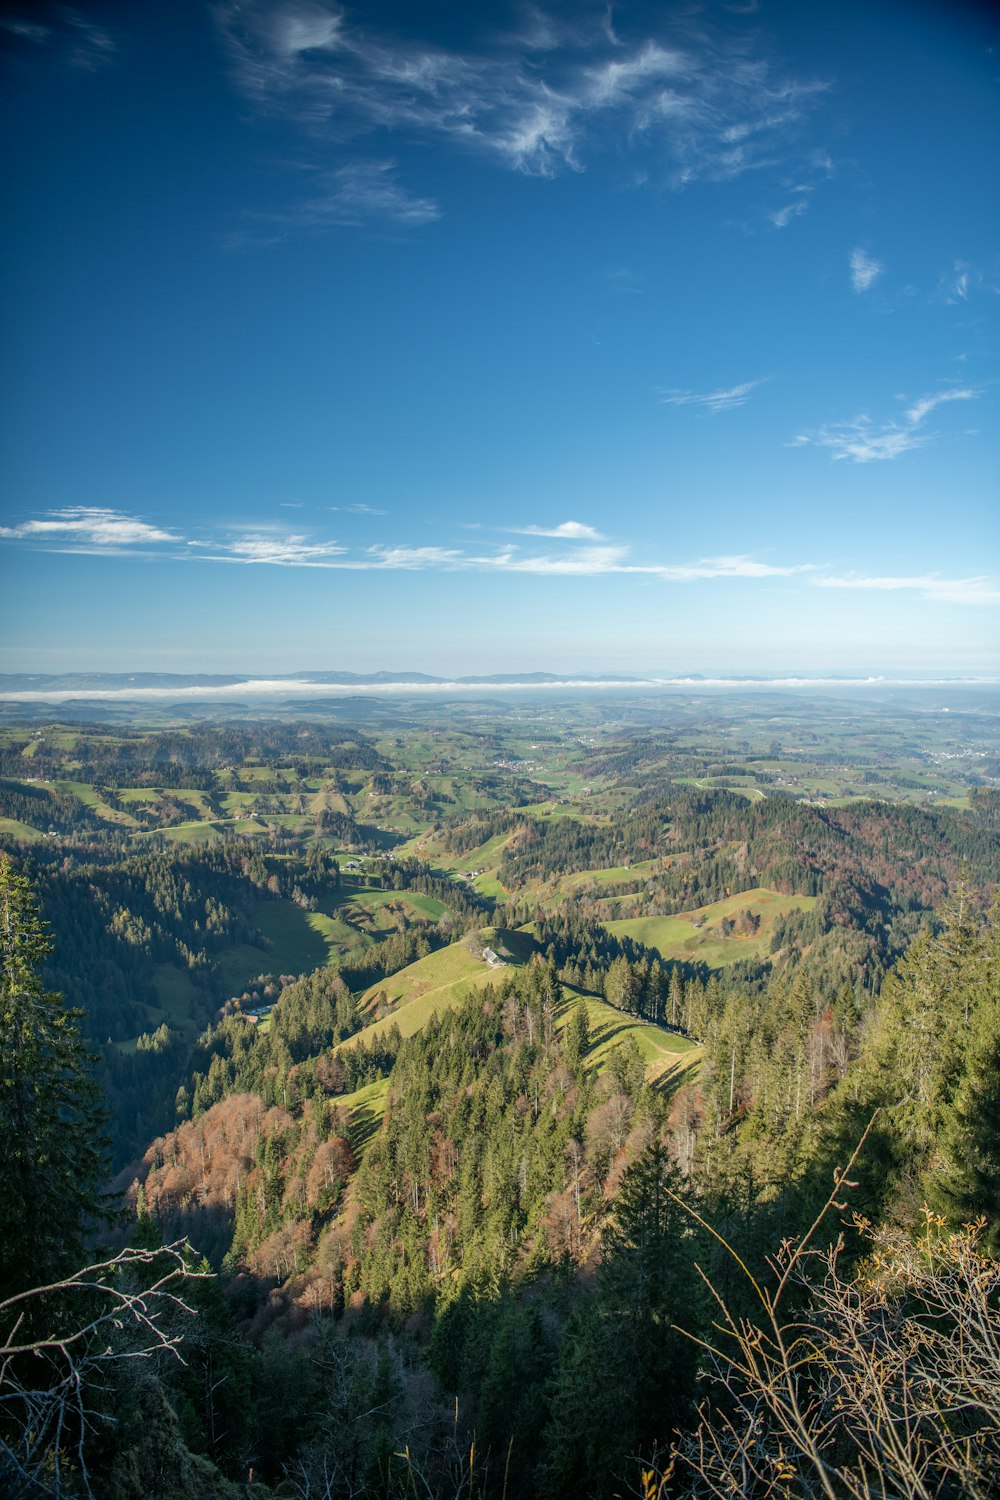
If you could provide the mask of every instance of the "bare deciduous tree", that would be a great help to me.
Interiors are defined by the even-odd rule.
[[[97,1419],[96,1395],[104,1389],[115,1365],[165,1354],[180,1360],[183,1335],[175,1315],[194,1312],[181,1294],[185,1281],[207,1274],[193,1269],[185,1241],[154,1250],[129,1248],[48,1285],[31,1288],[0,1301],[0,1488],[9,1499],[65,1494],[68,1476],[72,1476],[73,1492],[92,1496],[87,1463],[87,1442]]]
[[[919,1238],[854,1217],[869,1246],[866,1259],[851,1272],[844,1267],[843,1237],[828,1251],[809,1248],[816,1229],[847,1187],[857,1151],[845,1171],[835,1173],[834,1190],[806,1237],[784,1245],[772,1265],[777,1281],[775,1290],[762,1286],[740,1260],[758,1305],[754,1317],[735,1317],[709,1283],[719,1313],[714,1342],[702,1341],[715,1394],[703,1404],[698,1430],[682,1439],[667,1462],[643,1473],[639,1492],[649,1500],[662,1495],[745,1497],[749,1500],[871,1500],[875,1496],[906,1496],[913,1500],[989,1500],[1000,1465],[1000,1265],[981,1245],[982,1222],[951,1231],[944,1219],[927,1211]]]

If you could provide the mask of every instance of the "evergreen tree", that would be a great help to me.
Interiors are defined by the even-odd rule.
[[[561,1363],[550,1389],[551,1418],[545,1434],[544,1492],[557,1497],[614,1495],[631,1462],[667,1445],[692,1409],[697,1347],[679,1329],[697,1330],[703,1317],[702,1297],[691,1265],[695,1255],[690,1220],[676,1200],[682,1184],[662,1145],[656,1140],[626,1171],[611,1219],[602,1235],[602,1258],[593,1295],[585,1298],[574,1309],[563,1345]]]
[[[8,858],[0,856],[0,1285],[10,1291],[50,1283],[82,1260],[86,1229],[100,1214],[100,1185],[103,1163],[101,1131],[104,1120],[103,1102],[78,1030],[80,1011],[66,1008],[60,995],[44,991],[39,970],[52,945],[27,878],[16,871]]]

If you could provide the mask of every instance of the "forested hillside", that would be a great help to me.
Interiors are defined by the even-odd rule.
[[[90,1294],[71,1288],[30,1301],[29,1337],[0,1384],[3,1476],[24,1493],[201,1496],[490,1497],[813,1493],[827,1471],[845,1495],[871,1465],[895,1494],[919,1471],[930,1493],[985,1496],[1000,1455],[1000,1419],[963,1306],[992,1328],[1000,1232],[1000,912],[996,790],[973,785],[963,805],[933,808],[861,798],[836,805],[634,776],[656,741],[570,749],[529,788],[509,745],[451,739],[325,735],[249,727],[192,734],[71,732],[47,755],[67,808],[59,823],[31,825],[34,780],[10,804],[9,854],[2,856],[4,973],[5,1140],[38,1140],[32,1156],[7,1153],[4,1181],[32,1181],[32,1218],[7,1193],[6,1283],[33,1300],[46,1244],[51,1281],[101,1259]],[[957,1412],[922,1406],[905,1456],[891,1438],[892,1413],[923,1383],[949,1380],[955,1338],[968,1350]],[[863,1427],[865,1369],[814,1351],[854,1338],[863,1311],[867,1338],[879,1319],[885,1424]],[[814,1328],[810,1357],[790,1376],[780,1353],[796,1319]],[[79,1364],[45,1342],[47,1323],[84,1326]],[[906,1341],[925,1315],[940,1333],[915,1373]],[[25,1049],[24,1006],[60,1040],[55,1051]],[[57,1138],[74,1131],[77,1189],[68,1199]],[[0,1302],[0,1333],[15,1347],[20,1304]],[[161,799],[169,791],[197,815],[179,824]],[[485,763],[510,757],[514,770],[489,787]],[[756,1453],[731,1415],[753,1409]],[[788,1378],[796,1384],[795,1412],[771,1398]],[[101,1298],[119,1310],[109,1345]],[[772,1395],[756,1384],[766,1348]],[[78,1376],[85,1405],[66,1405]]]

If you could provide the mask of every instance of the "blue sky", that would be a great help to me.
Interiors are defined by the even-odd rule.
[[[996,670],[1000,626],[998,394],[1000,30],[991,7],[937,3],[561,5],[359,4],[265,0],[182,3],[5,7],[0,26],[7,153],[0,543],[0,670],[372,671]]]

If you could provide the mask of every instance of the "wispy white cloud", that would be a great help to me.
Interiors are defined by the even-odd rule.
[[[793,200],[768,216],[774,228],[779,229],[784,229],[791,223],[793,219],[804,214],[809,208],[809,200],[803,196]]]
[[[67,507],[48,512],[44,516],[26,521],[14,526],[0,526],[0,537],[16,540],[55,542],[78,542],[96,548],[119,549],[132,547],[138,544],[170,543],[181,541],[179,534],[110,508],[96,507]]]
[[[199,560],[257,565],[308,567],[327,565],[334,559],[346,555],[347,549],[335,541],[313,542],[308,536],[301,534],[280,535],[264,531],[240,534],[226,541],[213,543],[215,551],[200,551],[194,554]]]
[[[792,576],[813,572],[815,564],[776,565],[740,555],[704,558],[690,564],[638,563],[631,560],[631,549],[625,544],[587,542],[564,553],[536,554],[511,546],[489,553],[472,553],[462,550],[431,547],[376,547],[369,549],[381,566],[440,567],[450,570],[464,570],[589,577],[612,575],[640,576],[667,582],[683,583],[722,578],[754,579]]]
[[[293,231],[323,230],[335,225],[355,227],[375,221],[405,229],[422,226],[439,218],[442,211],[433,199],[413,194],[399,181],[395,161],[357,159],[328,171],[300,164],[296,170],[297,178],[306,177],[308,189],[281,209],[248,214],[246,226],[224,237],[224,244],[231,249],[257,248],[281,242]]]
[[[63,551],[70,550],[123,555],[155,555],[178,559],[246,565],[363,570],[456,570],[519,574],[595,576],[606,574],[631,574],[682,582],[715,577],[763,577],[788,575],[808,570],[809,565],[782,567],[743,557],[720,557],[682,565],[632,562],[629,545],[609,541],[593,526],[572,519],[550,527],[535,525],[510,529],[513,534],[561,543],[560,549],[540,553],[512,543],[477,551],[448,546],[382,542],[355,551],[338,541],[284,530],[279,525],[222,529],[217,535],[191,538],[123,513],[101,508],[71,507],[0,529],[0,540]],[[343,508],[360,514],[381,516],[386,513],[362,503]]]
[[[626,566],[628,550],[625,546],[588,544],[557,555],[536,555],[511,546],[487,553],[471,553],[463,549],[434,546],[378,545],[368,548],[368,560],[354,561],[348,566],[379,568],[398,568],[410,570],[437,569],[452,571],[504,572],[525,574],[594,576],[610,572],[649,571],[645,569],[631,569]]]
[[[16,38],[38,45],[46,45],[52,38],[52,28],[44,24],[27,19],[17,14],[0,17],[0,30],[4,31]]]
[[[855,248],[850,252],[849,263],[851,282],[854,292],[861,293],[869,290],[884,272],[884,266],[862,248]]]
[[[467,564],[465,555],[461,550],[429,545],[421,546],[401,545],[373,546],[368,549],[368,561],[361,560],[354,566],[412,570],[431,568],[453,569]]]
[[[809,563],[783,566],[761,562],[743,555],[702,559],[695,564],[665,566],[656,570],[666,579],[682,582],[727,577],[746,578],[789,577],[814,571],[817,565]]]
[[[390,160],[352,162],[320,176],[317,192],[302,201],[294,212],[298,223],[307,226],[323,226],[329,223],[356,225],[372,218],[386,220],[402,226],[419,226],[440,218],[440,208],[432,199],[413,194],[397,181],[395,162]]]
[[[798,129],[827,85],[787,75],[762,50],[711,31],[707,21],[672,10],[661,13],[655,33],[626,43],[616,35],[603,6],[595,5],[570,19],[535,11],[528,29],[517,38],[484,28],[478,43],[451,51],[401,30],[396,34],[329,4],[285,0],[228,0],[215,9],[237,85],[259,110],[291,117],[315,139],[338,145],[373,134],[422,144],[434,139],[488,156],[510,169],[542,177],[585,168],[595,151],[649,152],[655,184],[681,186],[699,179],[724,180],[804,154]],[[408,223],[435,217],[436,206],[418,198]],[[325,221],[348,222],[337,208]]]
[[[985,290],[995,293],[1000,292],[1000,288],[995,273],[992,277],[984,274],[981,268],[965,260],[956,260],[940,278],[937,290],[937,297],[949,304],[956,305],[967,303],[978,294]]]
[[[606,268],[601,274],[602,278],[614,291],[629,295],[644,295],[644,289],[641,276],[632,268],[626,265]]]
[[[915,591],[925,598],[938,602],[980,605],[1000,604],[1000,588],[995,580],[983,575],[963,578],[944,578],[936,574],[909,576],[872,576],[852,573],[844,576],[830,576],[818,577],[813,581],[821,588],[886,591]]]
[[[480,556],[469,560],[476,569],[545,575],[580,576],[592,576],[641,570],[628,565],[629,548],[620,545],[587,543],[562,554],[526,554],[515,548],[506,549],[494,555]]]
[[[148,558],[240,566],[369,572],[473,572],[496,575],[581,578],[626,577],[675,585],[691,585],[706,581],[801,579],[806,585],[832,589],[910,591],[935,602],[986,605],[1000,603],[999,585],[989,577],[943,578],[934,573],[912,576],[871,576],[858,572],[833,575],[814,562],[778,563],[743,554],[714,555],[683,562],[662,561],[646,557],[636,562],[631,545],[608,540],[592,526],[571,520],[550,528],[532,526],[518,529],[517,536],[544,538],[556,545],[542,552],[525,545],[506,543],[493,548],[382,542],[354,549],[338,541],[272,526],[218,528],[217,532],[190,538],[126,513],[98,507],[68,507],[0,529],[0,542],[54,552],[139,559]],[[935,399],[925,398],[909,410],[921,419]],[[346,509],[382,516],[377,509],[360,504]]]
[[[36,50],[43,49],[59,64],[79,71],[94,72],[110,64],[118,51],[116,39],[110,30],[91,21],[71,7],[53,3],[39,3],[11,7],[6,15],[0,17],[0,33],[6,33],[6,48]]]
[[[659,391],[661,404],[676,406],[685,406],[692,405],[702,407],[713,412],[720,412],[734,409],[745,404],[754,390],[766,382],[766,378],[760,378],[731,387],[703,393],[679,389],[666,389]]]
[[[971,388],[959,388],[919,398],[905,413],[906,421],[913,426],[919,426],[931,412],[942,404],[957,400],[967,400],[976,398],[979,393]]]
[[[505,528],[516,534],[558,539],[583,540],[604,540],[602,534],[591,526],[580,522],[569,520],[550,528],[534,525],[518,528]]]
[[[920,398],[906,409],[901,418],[877,424],[865,413],[847,421],[824,426],[810,433],[799,434],[791,440],[789,447],[816,446],[830,450],[835,460],[848,460],[861,463],[894,459],[927,443],[932,435],[922,430],[927,417],[938,407],[945,403],[975,399],[980,393],[972,388],[954,388]]]

